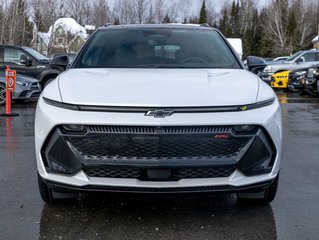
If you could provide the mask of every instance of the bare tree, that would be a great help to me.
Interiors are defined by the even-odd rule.
[[[108,5],[106,1],[104,0],[99,0],[93,4],[92,11],[92,24],[98,27],[105,25],[109,22],[110,22],[110,10]]]
[[[273,51],[276,52],[287,52],[286,45],[287,40],[286,31],[286,24],[285,22],[287,18],[287,16],[285,16],[285,8],[287,11],[288,7],[288,1],[286,0],[272,0],[266,11],[266,20],[263,24],[263,28],[268,39],[273,42]]]

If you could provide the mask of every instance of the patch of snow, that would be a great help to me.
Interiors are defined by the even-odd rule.
[[[240,57],[241,58],[242,58],[243,52],[243,47],[242,40],[239,38],[227,38],[228,42],[229,42]]]
[[[93,31],[97,28],[95,26],[91,25],[85,25],[84,28],[89,31]]]
[[[51,34],[53,29],[53,31],[56,31],[60,26],[66,31],[73,35],[79,35],[85,40],[87,39],[88,35],[85,28],[79,24],[72,18],[59,18],[54,24],[53,26],[50,27],[48,34],[52,35]],[[54,26],[54,30],[53,27]]]
[[[38,32],[38,36],[43,40],[46,45],[48,45],[50,40],[50,34],[48,33],[42,32]]]

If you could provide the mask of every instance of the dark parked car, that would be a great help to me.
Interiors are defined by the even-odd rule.
[[[33,99],[37,99],[40,95],[41,91],[39,83],[37,79],[31,77],[18,74],[17,73],[16,82],[16,87],[15,92],[12,93],[12,99],[16,102],[23,102],[27,100]],[[6,73],[1,71],[0,74],[0,105],[4,105],[6,101],[5,85],[6,83],[5,74]]]
[[[299,69],[291,71],[289,74],[288,85],[288,89],[291,91],[297,91],[302,94],[305,93],[305,81],[307,74],[309,68],[302,68],[304,69]]]
[[[46,68],[49,63],[49,59],[33,49],[28,47],[22,46],[4,45],[0,45],[0,70],[4,70],[7,65],[10,65],[11,69],[16,70],[18,74],[26,75],[38,79],[40,75]]]
[[[319,74],[319,65],[316,66],[308,69],[307,76],[305,82],[305,89],[308,94],[314,96],[318,96],[319,92],[318,86]]]
[[[65,63],[71,64],[75,58],[77,54],[75,53],[62,53],[64,54],[59,54],[54,56],[47,67],[46,68],[41,74],[39,78],[39,81],[42,88],[44,88],[47,83],[51,81],[50,80],[54,79],[62,72],[66,70],[67,66]]]

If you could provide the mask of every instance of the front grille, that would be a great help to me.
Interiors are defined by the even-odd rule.
[[[33,82],[31,85],[31,90],[40,90],[40,86],[38,82]]]
[[[74,148],[85,160],[118,162],[139,161],[151,163],[161,160],[185,160],[208,159],[226,159],[231,158],[236,159],[241,157],[242,153],[252,140],[252,136],[241,136],[237,137],[232,135],[232,127],[228,126],[204,127],[122,127],[100,126],[87,126],[88,131],[85,137],[79,136],[68,136],[67,140]],[[228,139],[215,138],[221,134]]]
[[[24,97],[28,97],[26,96],[28,95],[30,91],[29,90],[26,90],[22,91],[19,95],[20,98]]]
[[[190,168],[174,169],[170,170],[169,176],[165,179],[166,181],[171,180],[189,179],[200,178],[216,178],[229,177],[236,169],[232,167],[217,167],[215,168]],[[85,168],[84,170],[86,174],[90,177],[116,178],[124,178],[146,180],[152,180],[147,173],[147,169],[125,168],[110,168],[92,167],[90,168]]]
[[[173,126],[175,127],[169,126],[164,127],[148,126],[102,126],[92,125],[86,127],[90,133],[104,133],[113,134],[117,133],[118,134],[186,134],[219,133],[227,133],[231,131],[232,127],[230,126],[195,126],[191,127],[187,126]]]
[[[84,132],[69,132],[62,125],[52,131],[41,151],[45,167],[48,172],[67,174],[74,174],[83,169],[89,177],[122,178],[147,179],[162,181],[175,179],[228,177],[237,169],[248,176],[267,173],[271,171],[276,154],[276,150],[271,140],[262,128],[257,126],[251,132],[238,132],[240,128],[232,126],[211,126],[159,127],[103,126],[85,126]]]
[[[31,96],[31,98],[38,98],[40,96],[41,92],[40,91],[38,92],[33,92]]]

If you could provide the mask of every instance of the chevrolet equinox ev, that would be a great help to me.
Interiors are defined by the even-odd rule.
[[[50,204],[61,198],[76,198],[79,193],[94,191],[159,193],[213,192],[236,193],[239,201],[250,201],[267,204],[273,200],[277,192],[282,141],[282,129],[280,105],[273,90],[255,75],[247,71],[235,51],[219,31],[207,26],[175,24],[161,25],[128,25],[103,27],[94,32],[70,67],[47,85],[38,101],[35,124],[35,141],[39,188],[42,199]]]

